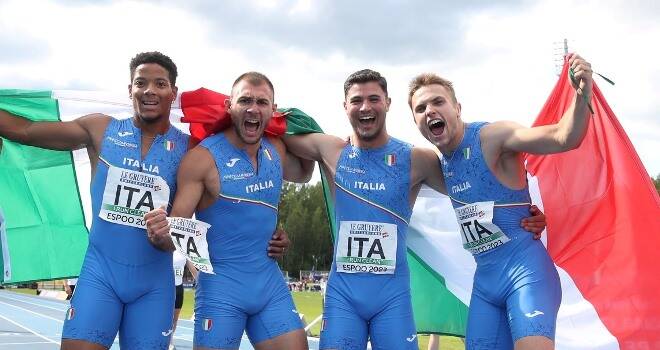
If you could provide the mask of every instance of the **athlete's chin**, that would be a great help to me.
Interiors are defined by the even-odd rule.
[[[239,135],[241,139],[242,142],[249,145],[257,144],[261,139],[263,135],[263,131],[262,133],[254,134],[250,134],[240,133]]]
[[[153,124],[158,122],[165,118],[162,114],[148,113],[139,113],[136,115],[139,120],[147,124]]]

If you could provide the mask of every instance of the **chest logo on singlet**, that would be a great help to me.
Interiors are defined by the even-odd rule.
[[[234,167],[234,165],[241,159],[239,158],[231,158],[229,162],[226,163],[226,166],[230,167]]]
[[[384,183],[370,182],[355,181],[354,184],[354,188],[365,190],[377,191],[381,191],[386,190],[385,185]]]
[[[154,165],[143,163],[145,162],[140,162],[140,160],[128,158],[125,157],[122,164],[128,166],[136,168],[145,172],[153,173],[155,174],[159,174],[159,169],[158,165]]]
[[[106,139],[113,143],[115,145],[120,147],[129,148],[136,148],[138,147],[137,144],[124,141],[114,138],[110,136],[107,136]]]
[[[464,248],[474,254],[479,254],[493,249],[509,241],[510,240],[497,225],[492,222],[493,218],[494,202],[490,201],[487,202],[478,202],[469,204],[455,209],[456,216],[459,223]]]
[[[124,137],[133,135],[133,132],[127,131],[123,131],[125,132],[118,132],[117,135],[121,137]]]
[[[472,187],[468,181],[465,182],[461,183],[460,184],[451,186],[452,195],[453,194],[458,193],[469,189]]]
[[[352,221],[341,221],[339,230],[336,256],[337,268],[337,272],[354,273],[393,274],[396,266],[397,237],[397,228],[396,224],[374,222]]]
[[[138,172],[132,170],[109,166],[103,197],[103,201],[99,213],[99,217],[106,221],[122,225],[143,228],[145,225],[143,217],[147,212],[159,207],[167,206],[169,199],[169,187],[165,180],[159,176]]]
[[[246,193],[252,193],[257,192],[275,187],[272,180],[267,180],[269,181],[260,182],[253,184],[245,186],[245,189]]]

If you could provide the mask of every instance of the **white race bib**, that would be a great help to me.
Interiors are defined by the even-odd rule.
[[[99,217],[106,221],[122,225],[145,228],[144,215],[151,210],[167,205],[169,201],[169,187],[165,180],[159,176],[111,166],[109,166],[103,197],[103,201],[99,213]]]
[[[397,237],[397,227],[395,224],[374,222],[354,221],[341,221],[339,230],[336,257],[336,267],[338,272],[351,273],[356,273],[361,272],[379,274],[393,274],[396,267]]]
[[[172,241],[179,252],[186,256],[198,270],[202,272],[214,274],[209,255],[206,235],[208,230],[211,226],[204,222],[187,218],[175,217],[167,218],[170,225],[170,233]]]
[[[491,250],[509,241],[510,240],[496,224],[492,223],[493,218],[494,202],[490,201],[487,202],[478,202],[466,205],[455,209],[456,216],[461,230],[461,234],[464,248],[475,255]]]

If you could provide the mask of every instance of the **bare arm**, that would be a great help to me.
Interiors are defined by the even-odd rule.
[[[286,135],[282,138],[287,148],[287,151],[301,158],[321,162],[331,153],[335,153],[346,145],[346,141],[334,136],[318,133],[309,133],[311,134],[297,135]]]
[[[482,135],[482,140],[488,140],[488,144],[493,142],[496,148],[499,144],[502,152],[522,152],[538,154],[546,154],[564,152],[575,148],[579,146],[586,133],[589,121],[589,104],[592,88],[592,74],[591,65],[579,56],[574,54],[569,58],[569,63],[575,74],[575,80],[579,82],[579,86],[574,85],[576,92],[572,103],[557,124],[526,128],[516,123],[510,122],[502,122],[494,123],[484,128]]]
[[[286,147],[280,138],[270,138],[271,143],[275,146],[282,160],[283,176],[284,180],[292,182],[305,183],[311,179],[315,166],[315,162],[312,160],[300,158],[287,151]]]
[[[447,194],[446,187],[438,156],[433,150],[426,148],[415,147],[412,152],[413,180],[413,186],[416,184],[424,184],[441,193]]]
[[[69,122],[32,121],[15,115],[0,109],[0,136],[23,144],[56,150],[70,150],[82,148],[89,145],[93,145],[96,150],[99,145],[94,142],[96,139],[99,144],[105,129],[111,118],[102,114],[90,114]]]
[[[180,164],[177,174],[177,189],[170,217],[183,217],[190,218],[197,207],[207,187],[211,175],[217,173],[214,168],[215,163],[211,154],[203,147],[197,146],[185,155]],[[175,249],[170,237],[170,229],[167,219],[167,212],[160,207],[144,215],[147,228],[147,233],[150,240],[155,246],[163,250],[172,251]]]

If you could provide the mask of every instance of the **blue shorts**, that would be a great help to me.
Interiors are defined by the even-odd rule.
[[[303,327],[291,295],[279,269],[268,272],[245,274],[238,272],[230,272],[225,269],[213,267],[217,275],[200,273],[196,292],[194,346],[221,349],[238,349],[244,330],[253,345],[276,337]]]
[[[466,338],[466,349],[478,350],[485,349],[513,349],[514,344],[518,339],[529,336],[544,336],[554,341],[557,314],[561,300],[561,287],[557,271],[545,248],[540,241],[533,241],[516,250],[513,254],[509,253],[507,258],[484,263],[478,261],[469,311]],[[505,252],[493,251],[502,258]]]
[[[120,348],[125,349],[167,349],[172,331],[172,325],[174,302],[174,280],[170,261],[162,261],[140,266],[128,266],[106,259],[90,245],[87,252],[75,292],[65,318],[62,335],[62,339],[70,339],[81,340],[102,345],[109,348],[119,332]]]
[[[320,349],[355,350],[365,350],[369,338],[372,349],[377,350],[397,349],[404,350],[418,350],[418,344],[409,289],[405,288],[386,288],[379,293],[354,293],[361,287],[357,284],[353,289],[347,288],[335,288],[329,281],[325,304],[320,337]],[[399,289],[398,293],[391,293],[395,289]],[[359,294],[363,294],[364,299],[360,298]]]

